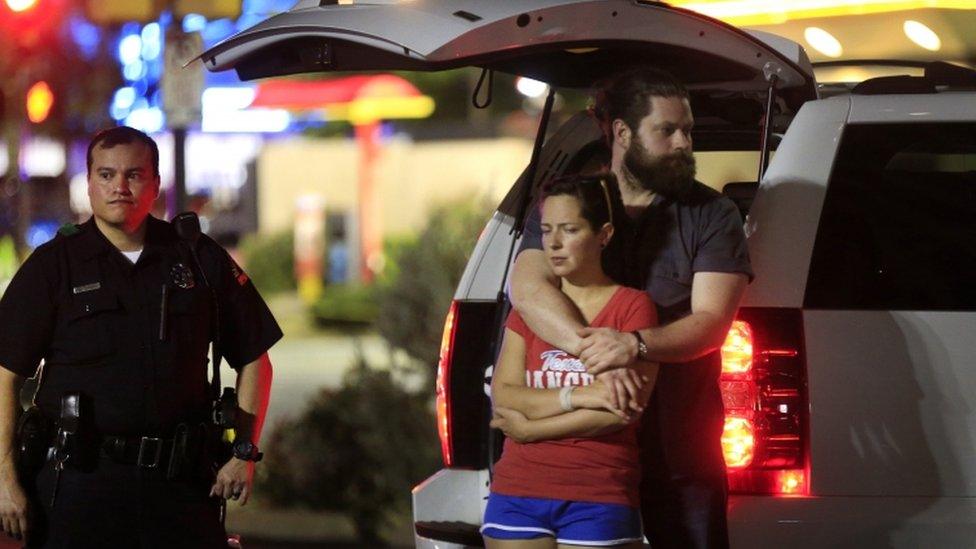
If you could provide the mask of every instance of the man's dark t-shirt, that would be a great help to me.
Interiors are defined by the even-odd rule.
[[[688,196],[679,202],[657,195],[649,207],[635,219],[617,220],[615,228],[616,247],[624,252],[609,260],[608,273],[619,278],[621,283],[644,288],[655,303],[661,325],[673,322],[691,314],[691,293],[693,277],[696,272],[742,273],[753,278],[740,216],[734,204],[715,190],[697,182]],[[652,399],[642,421],[642,458],[645,476],[666,478],[720,474],[724,466],[720,441],[724,420],[724,410],[718,381],[721,370],[720,352],[716,351],[691,362],[676,364],[662,364]],[[539,208],[533,208],[526,222],[520,249],[542,249]]]

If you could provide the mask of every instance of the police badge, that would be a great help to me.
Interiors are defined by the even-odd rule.
[[[171,270],[171,278],[174,285],[182,289],[191,289],[195,287],[195,280],[191,269],[181,263],[176,263]]]

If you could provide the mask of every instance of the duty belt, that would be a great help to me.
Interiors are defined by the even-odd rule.
[[[171,458],[176,444],[177,438],[144,437],[107,436],[103,438],[101,448],[104,453],[118,463],[129,464],[134,464],[144,468],[155,468],[165,466]]]
[[[165,473],[169,479],[181,474],[193,460],[194,455],[199,458],[199,451],[204,442],[205,433],[195,430],[191,432],[185,425],[181,425],[173,437],[147,436],[103,436],[100,447],[102,452],[111,459],[118,463],[135,465],[144,469],[157,469]]]

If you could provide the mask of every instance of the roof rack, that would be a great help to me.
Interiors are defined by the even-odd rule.
[[[861,95],[896,94],[911,94],[934,93],[946,88],[953,89],[976,89],[976,70],[942,61],[928,62],[920,61],[873,59],[869,60],[849,60],[815,63],[813,67],[850,66],[877,66],[923,68],[923,76],[896,75],[871,78],[857,84],[850,88],[850,93]],[[830,90],[835,92],[847,86],[839,85],[837,89]]]

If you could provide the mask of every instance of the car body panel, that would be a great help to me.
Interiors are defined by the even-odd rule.
[[[976,493],[976,378],[973,374],[972,357],[976,355],[975,312],[863,311],[804,311],[808,363],[812,492],[818,495],[975,497]]]
[[[967,120],[976,120],[976,96],[971,92],[945,92],[943,93],[926,95],[924,101],[920,101],[918,95],[900,95],[852,96],[852,107],[848,123],[890,123],[957,122]]]
[[[808,103],[801,108],[790,126],[804,128],[804,132],[787,132],[769,166],[754,200],[745,227],[752,265],[757,277],[747,288],[741,305],[752,307],[781,307],[798,308],[802,306],[808,269],[823,202],[834,158],[849,111],[849,98],[832,98]]]
[[[513,243],[512,228],[515,222],[512,217],[496,211],[484,229],[466,266],[454,295],[454,300],[491,301],[497,299],[499,291],[503,289],[502,284],[506,271],[506,266]],[[514,262],[515,254],[513,250],[511,258]]]
[[[924,547],[956,548],[973,547],[976,534],[973,518],[976,514],[976,498],[878,497],[773,497],[731,496],[729,506],[730,540],[732,547],[755,549],[777,549],[868,548],[913,549]]]

